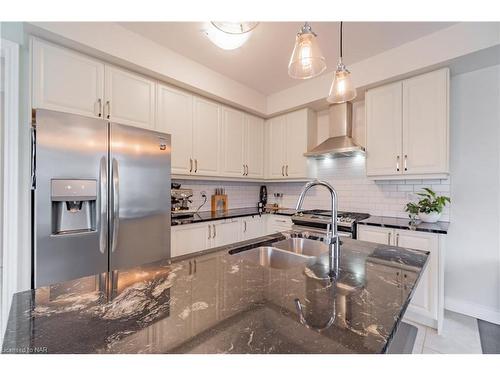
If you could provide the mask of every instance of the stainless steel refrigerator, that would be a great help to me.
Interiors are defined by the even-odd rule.
[[[123,125],[102,119],[95,119],[48,110],[35,110],[33,125],[34,132],[33,141],[33,286],[37,287],[77,278],[140,265],[170,257],[170,216],[171,156],[170,135]]]

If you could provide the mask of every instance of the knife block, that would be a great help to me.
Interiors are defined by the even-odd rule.
[[[222,211],[226,212],[228,209],[228,196],[226,195],[212,195],[211,198],[211,211],[214,212]]]

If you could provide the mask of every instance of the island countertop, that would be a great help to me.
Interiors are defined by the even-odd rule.
[[[14,296],[2,349],[3,353],[385,353],[410,301],[414,289],[427,262],[428,253],[343,238],[340,277],[333,281],[325,277],[324,270],[329,257],[323,255],[313,264],[285,269],[268,268],[251,262],[243,256],[245,250],[291,237],[313,237],[307,233],[289,231],[219,248],[207,253],[167,262],[160,262],[132,269],[97,275],[18,293]],[[303,318],[299,319],[297,300],[303,308]],[[403,272],[406,276],[403,282],[397,275]]]

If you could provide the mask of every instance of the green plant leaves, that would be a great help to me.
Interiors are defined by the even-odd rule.
[[[423,188],[423,192],[416,193],[418,196],[423,198],[416,203],[411,202],[406,205],[405,211],[409,213],[410,218],[420,213],[426,213],[428,214],[434,212],[441,213],[446,205],[447,203],[451,203],[450,197],[444,196],[437,196],[433,190],[429,188]]]

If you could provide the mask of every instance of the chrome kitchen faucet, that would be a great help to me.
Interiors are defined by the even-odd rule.
[[[328,225],[327,234],[323,241],[329,246],[329,273],[330,277],[337,277],[339,273],[340,253],[340,241],[337,229],[337,224],[338,200],[336,191],[329,182],[318,180],[314,180],[307,183],[303,188],[300,194],[296,207],[297,213],[301,209],[305,196],[309,189],[315,186],[323,186],[329,190],[331,197],[331,224]]]

